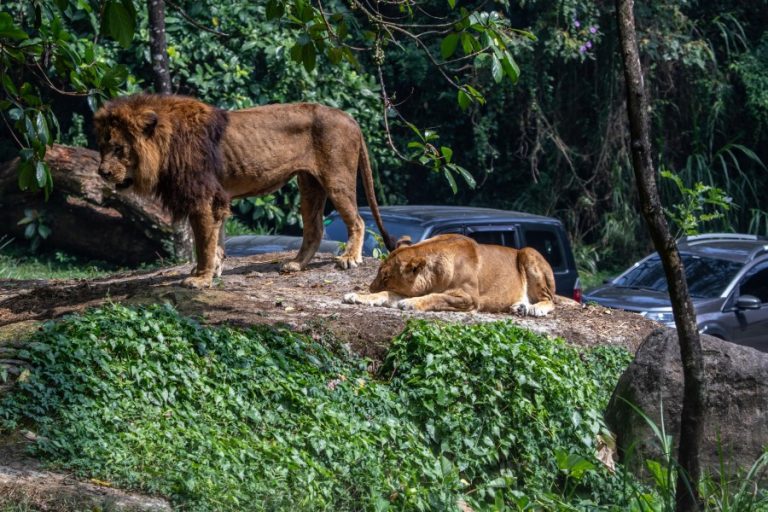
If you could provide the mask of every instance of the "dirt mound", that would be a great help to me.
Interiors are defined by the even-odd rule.
[[[353,353],[376,360],[383,356],[391,338],[402,330],[409,318],[427,318],[458,322],[479,322],[509,319],[526,328],[566,339],[570,343],[581,346],[620,345],[634,352],[642,340],[657,324],[632,313],[610,310],[597,306],[558,306],[555,313],[545,318],[520,317],[503,314],[434,312],[425,313],[343,304],[341,299],[345,292],[366,290],[378,267],[378,260],[367,258],[359,268],[344,271],[335,269],[331,255],[319,255],[305,272],[279,274],[280,263],[292,256],[286,253],[226,259],[223,276],[211,289],[193,290],[179,286],[180,280],[189,273],[190,264],[153,271],[133,272],[93,280],[11,281],[0,282],[0,340],[16,338],[18,329],[34,326],[36,322],[55,318],[109,301],[138,304],[169,302],[184,314],[196,316],[211,324],[227,323],[236,325],[283,324],[316,337],[331,334],[346,344]]]

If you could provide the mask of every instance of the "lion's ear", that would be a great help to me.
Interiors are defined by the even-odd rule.
[[[404,235],[397,240],[395,248],[399,248],[401,247],[414,245],[413,244],[410,236],[406,235]]]
[[[139,121],[141,129],[144,135],[148,137],[153,135],[158,122],[158,117],[157,113],[151,110],[143,110],[139,116]]]

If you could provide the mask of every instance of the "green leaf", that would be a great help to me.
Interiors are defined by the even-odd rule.
[[[316,52],[315,48],[313,44],[306,44],[302,49],[302,62],[306,71],[311,72],[315,68],[316,62]]]
[[[278,0],[271,0],[267,3],[266,10],[266,16],[267,20],[272,20],[283,16],[285,9],[283,2]]]
[[[441,45],[441,54],[443,59],[447,59],[452,56],[455,52],[459,39],[459,34],[455,33],[451,33],[442,40]]]
[[[39,224],[37,227],[37,232],[40,237],[44,239],[47,239],[50,235],[52,231],[49,227],[43,224]]]
[[[47,163],[42,160],[37,160],[35,167],[35,178],[37,185],[41,188],[45,186],[47,180],[48,168]]]
[[[441,149],[441,153],[445,159],[446,163],[450,163],[453,155],[453,151],[452,148],[446,146],[442,146]]]
[[[0,38],[19,40],[27,39],[29,35],[15,24],[10,14],[6,12],[0,12]]]
[[[447,169],[447,168],[443,170],[443,174],[448,182],[451,189],[455,195],[458,191],[458,187],[456,182],[449,169]]]
[[[449,167],[456,172],[461,175],[469,187],[473,189],[476,187],[476,181],[472,175],[463,167],[456,164],[450,163]]]
[[[504,74],[501,63],[496,55],[492,55],[492,67],[491,69],[493,78],[496,83],[500,83],[503,78]]]
[[[106,3],[105,8],[102,29],[105,33],[114,39],[124,48],[129,48],[133,39],[136,26],[136,14],[131,1],[127,0],[118,1],[116,0],[110,0]]]
[[[461,42],[463,51],[465,55],[471,55],[475,50],[475,45],[476,41],[473,35],[467,32],[461,32]]]
[[[452,10],[455,9],[456,4],[456,0],[448,0],[448,3],[450,7]]]
[[[465,111],[471,103],[471,99],[463,89],[459,89],[457,96],[457,101],[461,109]]]
[[[38,111],[35,120],[35,126],[39,139],[42,143],[47,145],[51,141],[50,134],[47,122],[42,111]]]
[[[517,83],[520,74],[520,70],[517,64],[508,51],[505,51],[502,59],[501,60],[501,64],[504,70],[504,72],[510,79],[513,83]]]

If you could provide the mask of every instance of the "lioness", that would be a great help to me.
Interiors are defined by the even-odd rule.
[[[349,268],[361,263],[364,223],[358,213],[356,199],[356,177],[360,172],[366,197],[385,244],[391,250],[393,246],[379,214],[366,145],[358,125],[350,116],[339,110],[315,104],[277,104],[235,111],[224,111],[188,97],[169,95],[149,95],[141,94],[110,101],[95,114],[94,123],[101,154],[99,174],[119,187],[132,186],[138,194],[158,196],[175,219],[189,218],[194,235],[197,264],[192,275],[182,283],[192,287],[210,287],[214,274],[220,275],[223,252],[219,238],[231,199],[274,192],[294,176],[298,176],[304,232],[303,243],[296,257],[282,266],[284,272],[303,269],[318,249],[323,233],[323,208],[329,197],[347,226],[349,237],[345,252],[336,259],[338,267]]]
[[[467,236],[455,234],[437,236],[413,245],[408,239],[398,241],[397,249],[381,264],[376,277],[370,286],[371,294],[348,293],[344,297],[344,302],[425,311],[463,311],[512,312],[523,315],[545,316],[554,309],[555,293],[554,275],[550,265],[538,251],[529,247],[518,250],[501,246],[479,244]]]

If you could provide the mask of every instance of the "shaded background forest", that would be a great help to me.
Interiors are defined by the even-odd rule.
[[[401,119],[440,135],[435,144],[453,147],[453,159],[469,171],[478,183],[474,189],[461,182],[455,195],[443,173],[400,160],[389,146],[384,124],[380,82],[370,55],[359,55],[359,66],[329,63],[321,54],[311,72],[291,59],[291,48],[304,36],[282,20],[266,21],[271,3],[240,0],[180,0],[166,3],[167,40],[173,92],[193,95],[224,108],[238,108],[273,102],[316,101],[343,108],[357,119],[366,134],[383,204],[467,204],[519,210],[555,216],[566,223],[583,268],[621,267],[652,248],[638,210],[633,174],[630,167],[624,93],[613,2],[577,0],[514,1],[494,8],[502,10],[513,26],[531,32],[537,39],[515,38],[513,53],[521,72],[518,84],[503,82],[488,90],[485,105],[474,103],[465,112],[457,105],[455,91],[445,87],[423,51],[393,44],[385,48],[383,78],[394,108],[386,109],[395,148],[405,154],[414,135]],[[763,198],[768,180],[768,63],[768,2],[654,0],[635,4],[640,43],[653,110],[653,140],[658,168],[669,170],[691,189],[698,182],[722,189],[734,206],[701,229],[768,234],[768,219]],[[111,94],[151,90],[152,79],[145,8],[136,3],[137,32],[128,46],[98,36],[102,2],[55,1],[66,15],[58,18],[53,2],[4,2],[0,9],[28,30],[53,30],[51,19],[62,19],[74,44],[80,44],[86,60],[110,70],[101,88]],[[60,123],[61,143],[93,146],[91,116],[99,98],[61,94],[73,75],[54,67],[39,92]],[[235,208],[240,220],[258,230],[282,232],[298,229],[297,192],[294,185],[274,195],[240,202]],[[3,69],[3,87],[7,77],[17,84],[44,80],[33,68]],[[19,150],[7,128],[14,121],[3,114],[1,157],[8,160]],[[685,200],[671,179],[661,179],[664,202],[670,207]],[[480,64],[471,79],[479,85],[494,82],[493,66]],[[351,35],[362,39],[368,36],[363,25],[348,24]],[[445,2],[434,2],[434,12],[439,12]]]

